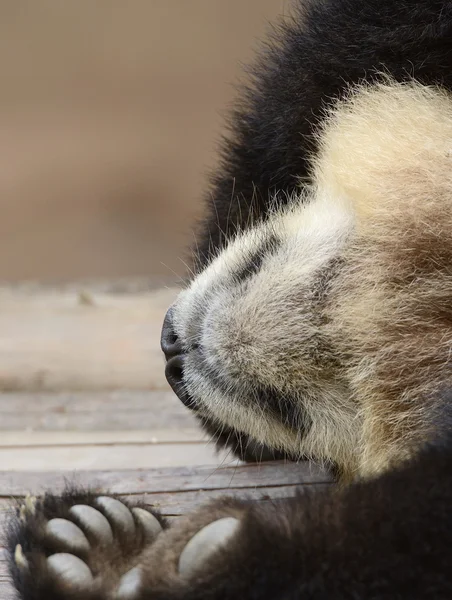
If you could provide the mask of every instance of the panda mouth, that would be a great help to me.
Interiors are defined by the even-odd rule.
[[[226,399],[225,403],[230,405],[238,403],[245,408],[250,409],[256,415],[256,419],[264,419],[279,423],[300,441],[308,433],[312,426],[311,419],[303,408],[303,403],[297,398],[251,381],[247,385],[241,384],[233,385],[229,378],[225,378],[220,370],[207,361],[199,347],[186,349],[176,334],[173,324],[173,308],[171,307],[166,315],[163,325],[161,339],[161,347],[166,359],[165,376],[170,386],[178,398],[186,407],[200,415],[218,418],[215,409],[207,402],[202,400],[202,395],[198,398],[199,393],[193,393],[191,382],[194,372],[205,381],[212,395],[219,394]]]
[[[253,386],[253,392],[240,394],[240,403],[245,407],[251,408],[257,419],[264,419],[282,424],[285,430],[289,432],[300,441],[308,434],[312,426],[312,420],[295,399],[288,396],[283,396],[276,391],[258,386]],[[168,361],[166,369],[167,380],[176,395],[183,404],[202,418],[213,418],[218,420],[219,416],[210,402],[203,401],[190,392],[190,377],[184,378],[183,362],[185,357],[175,357]],[[231,395],[230,402],[231,408],[236,402],[232,396],[234,395],[229,384],[223,380],[220,374],[214,372],[212,368],[202,368],[202,359],[198,367],[203,376],[208,382],[212,396],[219,392],[221,396],[227,398]],[[245,434],[250,433],[240,428],[241,432]],[[175,377],[175,371],[179,371]]]

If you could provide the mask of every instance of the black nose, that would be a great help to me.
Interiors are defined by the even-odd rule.
[[[167,360],[182,353],[182,345],[175,332],[173,324],[172,307],[170,307],[166,314],[163,324],[161,338],[161,348],[164,353]]]
[[[173,323],[172,308],[170,308],[167,313],[164,320],[161,337],[161,348],[165,355],[167,362],[165,370],[165,375],[167,380],[174,392],[184,405],[193,409],[194,405],[192,400],[185,388],[183,378],[183,374],[185,354],[180,341],[174,329]]]

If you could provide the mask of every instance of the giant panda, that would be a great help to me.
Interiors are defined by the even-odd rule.
[[[169,526],[159,514],[115,498],[76,490],[26,501],[10,526],[11,572],[22,600],[148,600],[443,599],[452,597],[452,367],[452,3],[444,0],[298,0],[292,16],[279,25],[265,46],[233,114],[220,165],[208,191],[207,214],[196,249],[195,276],[167,313],[161,334],[168,382],[220,445],[229,445],[242,458],[311,458],[334,466],[341,484],[265,505],[224,497]]]

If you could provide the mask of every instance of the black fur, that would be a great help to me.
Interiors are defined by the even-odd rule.
[[[272,39],[263,50],[257,63],[250,71],[252,82],[243,92],[230,123],[230,134],[222,146],[222,166],[213,177],[212,187],[207,196],[208,218],[201,233],[200,256],[202,268],[216,250],[226,242],[225,234],[233,235],[237,228],[244,229],[257,218],[263,218],[274,203],[275,193],[279,203],[286,203],[301,180],[309,178],[308,157],[315,149],[313,133],[326,105],[343,93],[347,85],[364,80],[370,81],[378,78],[378,72],[385,71],[399,81],[414,78],[425,84],[437,83],[452,89],[452,3],[442,0],[297,0],[294,17],[275,27]]]
[[[252,254],[246,257],[246,265],[241,269],[234,273],[234,278],[237,283],[242,283],[260,271],[261,268],[266,257],[267,257],[278,248],[278,240],[274,237],[270,237],[264,241],[259,249]]]
[[[222,424],[214,423],[209,419],[198,415],[198,419],[204,429],[215,442],[218,450],[226,448],[230,449],[236,457],[249,463],[287,459],[292,458],[275,449],[269,448],[258,442],[241,432],[237,432]]]
[[[308,491],[294,498],[269,505],[251,505],[241,501],[220,500],[192,515],[192,519],[172,525],[163,535],[177,530],[182,538],[191,523],[207,520],[214,510],[219,515],[237,511],[242,519],[239,534],[205,564],[205,569],[195,578],[184,582],[165,577],[167,565],[161,563],[164,553],[155,554],[148,566],[150,581],[154,570],[160,574],[157,585],[147,585],[137,600],[273,600],[318,599],[391,600],[452,599],[452,443],[448,423],[445,440],[431,445],[414,460],[371,481],[357,483],[345,488]],[[295,17],[280,26],[253,70],[253,82],[245,92],[234,115],[228,140],[223,143],[222,166],[214,177],[209,202],[209,216],[203,229],[198,268],[202,268],[237,229],[244,229],[255,219],[266,218],[274,201],[286,203],[301,180],[309,181],[308,158],[315,149],[314,133],[325,107],[344,92],[349,84],[377,79],[382,70],[398,80],[414,78],[425,84],[439,84],[452,90],[452,2],[441,0],[307,0],[300,3]],[[13,565],[12,573],[23,600],[107,600],[105,589],[90,595],[56,589],[41,569],[46,555],[53,550],[44,545],[32,519],[20,525],[16,520],[9,537],[11,553],[20,542],[32,568],[28,575]],[[68,505],[78,502],[91,503],[92,497],[75,498],[70,495],[62,498],[49,497],[38,511],[38,515],[66,515]],[[245,458],[257,458],[266,449],[252,446],[246,437],[224,429],[218,442],[238,447]],[[216,424],[204,421],[205,428],[216,431]],[[129,539],[123,544],[118,545],[130,554]]]

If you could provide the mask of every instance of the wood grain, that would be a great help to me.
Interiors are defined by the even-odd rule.
[[[146,443],[126,443],[120,444],[112,443],[104,445],[92,444],[64,444],[57,447],[53,446],[35,447],[26,446],[20,447],[0,447],[0,464],[5,471],[42,471],[43,465],[56,471],[68,471],[110,469],[128,469],[132,464],[135,468],[146,469],[157,467],[188,466],[211,464],[215,466],[220,462],[228,459],[229,451],[217,452],[214,445],[205,442],[185,443],[173,442],[164,444]]]
[[[21,448],[52,447],[82,445],[80,446],[93,445],[100,446],[133,444],[138,445],[154,444],[153,445],[176,443],[192,443],[207,442],[208,436],[198,427],[190,428],[137,430],[79,431],[35,431],[31,430],[25,431],[0,431],[0,448],[16,447]]]
[[[143,430],[152,431],[166,429],[177,431],[184,429],[199,429],[196,419],[190,411],[186,409],[171,390],[126,390],[110,391],[106,390],[95,392],[76,392],[0,393],[0,446],[6,431],[106,431]]]
[[[230,490],[272,486],[277,487],[285,485],[298,485],[330,482],[331,478],[328,472],[308,462],[292,463],[275,463],[249,464],[221,467],[210,466],[163,468],[136,470],[95,471],[63,474],[51,471],[45,472],[0,472],[0,497],[21,496],[31,493],[37,496],[49,488],[57,493],[63,490],[69,481],[82,486],[88,486],[118,494],[140,494],[162,492],[176,492],[215,489]]]
[[[161,325],[165,312],[174,299],[176,292],[173,288],[132,294],[115,294],[92,290],[85,290],[81,287],[77,293],[73,288],[66,291],[46,289],[36,290],[32,293],[15,289],[0,289],[0,390],[5,391],[106,390],[119,389],[168,389],[162,368],[163,362],[159,342]]]

